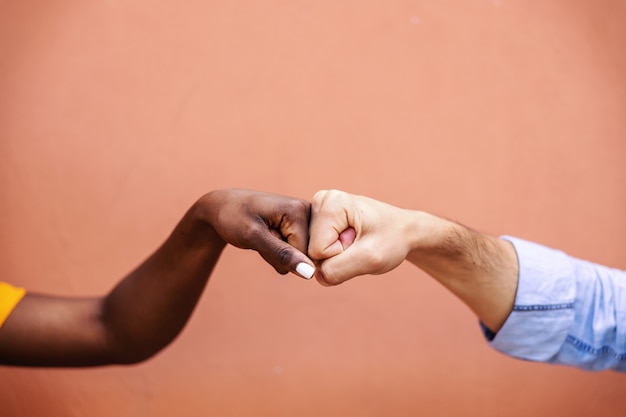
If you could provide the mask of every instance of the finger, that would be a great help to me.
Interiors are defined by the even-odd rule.
[[[342,250],[344,251],[355,241],[356,235],[356,231],[353,227],[349,227],[349,228],[340,233],[339,238],[340,244],[341,242]]]
[[[324,190],[316,193],[312,201],[310,231],[310,237],[308,251],[309,255],[314,259],[321,260],[337,255],[343,251],[343,247],[340,237],[341,233],[351,226],[348,222],[346,211],[342,203],[341,192]]]
[[[340,233],[339,234],[337,240],[325,249],[324,253],[326,257],[325,259],[335,256],[341,253],[349,247],[354,241],[356,237],[356,232],[353,227],[349,227]]]
[[[258,242],[252,249],[256,250],[278,273],[283,274],[292,272],[306,279],[310,279],[314,275],[315,269],[314,263],[302,252],[288,243],[282,240],[275,231],[266,230],[260,238],[255,240]]]
[[[315,275],[316,281],[321,285],[325,287],[329,287],[332,286],[332,285],[326,282],[323,277],[319,272],[319,269],[317,269]]]
[[[279,230],[282,237],[291,245],[300,251],[306,253],[308,249],[309,237],[309,222],[311,210],[311,206],[309,202],[300,200],[295,200],[290,204],[290,208],[286,210],[281,219]]]
[[[356,242],[340,254],[318,263],[316,274],[316,278],[328,286],[338,285],[355,277],[372,273],[375,269],[376,265],[380,262],[380,254],[368,244],[364,244],[361,242]]]

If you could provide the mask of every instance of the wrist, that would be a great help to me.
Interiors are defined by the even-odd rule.
[[[412,218],[407,229],[407,238],[409,249],[409,254],[407,258],[423,256],[424,254],[442,251],[453,239],[456,224],[452,222],[423,211],[409,211]]]
[[[199,244],[222,248],[226,246],[226,242],[221,238],[212,225],[211,221],[214,216],[212,208],[210,193],[199,198],[190,209],[185,217],[185,222],[184,233],[190,240]]]

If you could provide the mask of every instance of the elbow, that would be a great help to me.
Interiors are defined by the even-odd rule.
[[[169,344],[173,342],[177,335],[168,335],[156,332],[141,333],[109,332],[107,339],[107,351],[109,352],[110,362],[114,364],[125,365],[133,365],[142,363],[154,357],[166,348]]]
[[[111,362],[120,365],[135,365],[143,363],[151,359],[161,352],[170,342],[160,343],[154,343],[138,341],[119,344],[112,350]]]
[[[101,314],[98,318],[100,325],[107,362],[112,364],[127,365],[133,365],[145,362],[158,354],[177,338],[183,326],[161,326],[155,325],[154,320],[147,320],[139,315],[129,318],[123,318],[104,309],[108,314]]]

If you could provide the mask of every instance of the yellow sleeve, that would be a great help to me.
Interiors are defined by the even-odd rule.
[[[25,294],[25,289],[13,287],[12,285],[2,282],[0,282],[0,328],[6,320],[13,310],[21,300]]]

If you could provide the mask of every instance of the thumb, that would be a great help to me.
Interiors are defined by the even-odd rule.
[[[324,273],[320,271],[319,267],[326,265],[325,269],[332,271],[334,262],[330,262],[331,259],[334,259],[338,256],[334,256],[324,261],[318,263],[318,270],[316,274],[316,278],[319,283],[324,286],[338,285],[337,280],[342,278],[343,273],[339,271],[339,276],[335,277],[336,274],[329,272]],[[330,246],[340,254],[353,244],[356,237],[356,232],[354,228],[351,227],[340,233],[337,241]],[[328,275],[330,281],[331,282],[326,281]]]
[[[356,236],[356,231],[353,227],[349,227],[349,228],[345,230],[339,234],[339,240],[341,244],[342,248],[343,252],[344,251],[350,246],[354,243]]]
[[[370,248],[369,242],[360,241],[356,241],[339,254],[319,262],[316,273],[316,277],[322,284],[331,285],[337,285],[357,276],[369,274],[372,269],[371,263],[376,261],[376,253],[375,248]]]
[[[343,252],[347,247],[351,245],[355,238],[356,232],[349,223],[345,208],[340,204],[333,204],[329,202],[327,196],[332,195],[329,191],[319,191],[314,197],[312,203],[312,209],[310,225],[310,238],[308,248],[308,252],[312,259],[317,260],[323,260],[337,255]]]
[[[313,261],[298,249],[283,240],[274,232],[266,234],[258,246],[253,248],[260,254],[265,261],[272,265],[278,273],[283,274],[290,272],[294,273],[306,279],[312,278],[315,272],[315,267]]]
[[[356,237],[356,232],[354,228],[350,227],[338,234],[337,239],[323,250],[320,258],[315,259],[327,259],[336,256],[346,250],[354,241]]]

